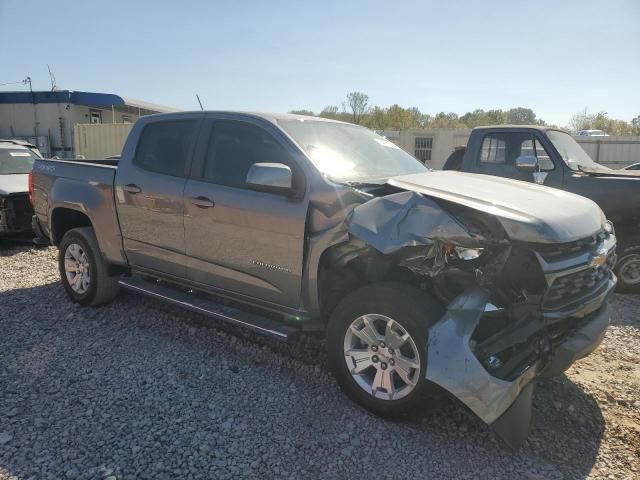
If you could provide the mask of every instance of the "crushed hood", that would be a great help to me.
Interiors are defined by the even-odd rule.
[[[28,193],[28,174],[0,174],[0,195],[9,195],[19,193]]]
[[[484,175],[450,171],[433,171],[396,177],[389,180],[389,184],[402,189],[420,193],[428,197],[445,200],[496,216],[511,239],[521,241],[537,243],[562,243],[569,242],[590,236],[601,228],[605,219],[601,209],[592,201],[584,197],[560,190],[531,183]]]

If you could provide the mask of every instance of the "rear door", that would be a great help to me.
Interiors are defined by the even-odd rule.
[[[491,175],[531,182],[535,181],[536,175],[542,185],[558,187],[562,186],[562,169],[556,166],[551,156],[547,153],[549,149],[545,147],[545,142],[541,137],[529,130],[517,131],[499,131],[487,132],[481,140],[479,151],[475,160],[476,172]],[[532,155],[538,158],[540,171],[535,175],[530,172],[523,171],[517,168],[516,159],[523,155]]]
[[[154,121],[145,124],[139,138],[135,152],[130,152],[134,160],[127,162],[120,162],[115,183],[116,206],[125,250],[132,266],[184,278],[186,270],[183,196],[188,168],[192,157],[201,120],[201,115],[195,114]]]
[[[191,174],[185,189],[185,223],[188,276],[193,281],[219,290],[253,298],[279,305],[298,307],[301,287],[305,225],[308,204],[304,176],[295,161],[295,149],[275,126],[256,120],[220,120],[205,121],[201,153],[194,162]],[[261,192],[247,189],[245,179],[252,163],[284,163],[292,168],[297,195]]]

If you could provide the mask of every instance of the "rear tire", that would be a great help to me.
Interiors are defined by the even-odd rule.
[[[100,250],[93,228],[89,227],[82,227],[70,230],[64,235],[59,246],[59,267],[62,283],[68,296],[71,300],[84,306],[96,306],[108,303],[117,295],[119,288],[117,281],[119,277],[110,275],[108,265]]]
[[[428,329],[441,318],[444,310],[428,293],[405,284],[393,283],[382,283],[364,287],[346,296],[338,305],[331,316],[327,330],[327,343],[328,361],[342,390],[354,401],[377,415],[389,418],[396,418],[414,413],[424,408],[429,402],[429,396],[437,391],[433,384],[426,380],[426,350]]]
[[[640,293],[640,239],[636,239],[619,247],[618,259],[614,270],[618,278],[618,284],[617,291],[623,293]]]

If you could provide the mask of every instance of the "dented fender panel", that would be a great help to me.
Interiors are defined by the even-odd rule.
[[[383,254],[392,253],[404,247],[415,246],[429,246],[438,241],[444,241],[463,246],[476,247],[480,245],[482,239],[473,237],[461,223],[443,209],[434,201],[418,193],[408,191],[375,198],[354,208],[347,217],[346,221],[349,232],[356,237],[370,245]]]

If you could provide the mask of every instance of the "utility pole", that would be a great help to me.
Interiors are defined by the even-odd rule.
[[[32,89],[32,81],[30,76],[28,76],[21,82],[25,85],[29,85],[32,101],[33,106],[34,124],[34,134],[36,138],[36,145],[37,143],[38,131],[39,123],[37,113],[37,105],[34,93]]]

